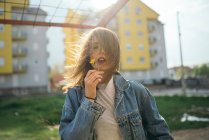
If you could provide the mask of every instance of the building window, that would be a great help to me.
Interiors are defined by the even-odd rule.
[[[34,63],[37,64],[38,64],[38,60],[35,60]]]
[[[0,66],[4,66],[5,65],[5,61],[3,57],[0,57]]]
[[[13,48],[15,48],[19,45],[17,43],[13,42]]]
[[[38,33],[38,30],[35,26],[33,29],[33,33],[36,34]]]
[[[138,15],[141,13],[141,8],[140,7],[136,7],[136,12],[135,10],[137,16]]]
[[[132,57],[128,57],[127,59],[127,63],[130,64],[131,64],[133,60],[132,61]]]
[[[144,50],[144,45],[143,44],[139,44],[138,47],[139,50]]]
[[[34,51],[37,51],[38,49],[38,43],[34,43],[33,46]]]
[[[0,8],[0,15],[3,15],[4,13],[4,9],[2,8]]]
[[[153,50],[150,50],[150,55],[151,57],[155,57],[157,55],[158,51],[154,49],[155,50],[151,49]]]
[[[4,41],[0,40],[0,48],[4,48]]]
[[[123,9],[124,11],[124,13],[128,14],[129,12],[128,6],[126,4]]]
[[[143,36],[143,32],[139,32],[141,31],[137,32],[137,34],[139,37]]]
[[[156,68],[158,66],[158,62],[152,62],[151,64],[152,68]]]
[[[130,44],[126,44],[126,48],[129,50],[131,50],[131,48],[132,48]]]
[[[130,20],[127,18],[125,18],[124,21],[125,24],[130,24]]]
[[[149,44],[151,44],[151,45],[155,43],[157,40],[157,38],[155,37],[150,36],[149,39]]]
[[[151,32],[155,31],[155,26],[153,25],[149,25],[148,28],[149,32]]]
[[[156,62],[153,64],[157,67],[159,65],[158,62]]]
[[[12,63],[13,61],[13,66],[17,65],[18,64],[18,60],[17,59],[13,59]]]
[[[4,28],[4,25],[2,24],[0,24],[0,32],[3,32]]]
[[[21,20],[22,16],[21,14],[17,13],[13,13],[12,15],[12,19],[17,20]]]
[[[141,25],[142,21],[139,19],[137,19],[136,23],[138,24],[136,25]]]
[[[34,74],[34,81],[36,82],[40,82],[40,76],[38,74]]]
[[[18,81],[19,83],[18,76],[19,75],[13,75],[12,78],[12,84],[14,87],[18,86]]]
[[[125,36],[130,36],[131,35],[130,31],[126,31],[125,34]]]
[[[145,58],[144,57],[140,57],[139,60],[141,64],[144,64],[145,62]]]
[[[0,83],[4,83],[5,81],[5,77],[1,76],[3,77],[0,77]]]

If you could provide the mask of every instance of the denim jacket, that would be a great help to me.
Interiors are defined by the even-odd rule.
[[[124,140],[173,140],[172,136],[170,135],[168,127],[164,119],[159,113],[154,99],[149,90],[142,85],[136,82],[130,81],[125,80],[119,73],[115,73],[113,77],[116,92],[115,99],[115,112],[116,120],[119,126],[123,139]],[[90,101],[84,97],[84,88],[77,86],[68,91],[65,101],[61,118],[59,132],[62,140],[96,140],[94,127],[95,123],[105,110],[103,106],[95,102]]]

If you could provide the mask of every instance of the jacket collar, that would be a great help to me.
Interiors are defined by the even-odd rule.
[[[113,76],[113,80],[116,92],[115,97],[115,108],[115,112],[117,112],[116,110],[118,110],[119,109],[119,104],[121,104],[120,107],[122,108],[121,110],[122,112],[120,113],[125,113],[124,110],[125,110],[124,107],[125,109],[124,101],[122,100],[124,96],[125,91],[128,90],[128,89],[130,85],[130,83],[122,77],[120,73],[118,72],[116,72]],[[119,116],[119,114],[116,114],[116,116]]]
[[[127,80],[123,78],[119,72],[115,72],[117,73],[114,73],[113,78],[113,80],[116,90],[120,91],[124,91],[129,88],[130,84]]]

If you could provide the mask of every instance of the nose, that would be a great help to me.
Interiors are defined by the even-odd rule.
[[[105,52],[103,48],[100,48],[99,52],[100,50],[100,53],[104,53]]]

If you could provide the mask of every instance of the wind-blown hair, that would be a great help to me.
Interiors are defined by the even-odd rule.
[[[100,45],[107,55],[107,60],[110,60],[107,62],[111,62],[109,64],[108,74],[112,74],[117,71],[119,70],[120,54],[120,49],[119,42],[118,38],[116,34],[110,30],[102,27],[98,27],[93,29],[89,32],[88,33],[83,35],[80,42],[77,44],[74,51],[73,60],[75,60],[75,64],[69,66],[65,66],[69,69],[66,69],[65,74],[65,80],[66,86],[62,89],[66,91],[65,92],[69,89],[75,86],[84,86],[84,79],[87,73],[90,69],[93,69],[90,63],[90,49],[92,46],[92,38],[95,37]]]

